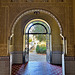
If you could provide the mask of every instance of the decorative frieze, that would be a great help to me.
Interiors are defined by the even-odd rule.
[[[11,0],[11,2],[64,2],[64,0]]]
[[[42,2],[49,2],[49,0],[42,0]]]
[[[9,57],[7,56],[2,56],[1,58],[0,56],[0,61],[9,61]]]
[[[67,57],[65,57],[65,61],[75,61],[75,57],[71,56]]]
[[[72,2],[72,0],[0,0],[2,2]]]
[[[26,2],[33,2],[35,0],[26,0]]]

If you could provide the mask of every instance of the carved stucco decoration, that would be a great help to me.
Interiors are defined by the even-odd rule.
[[[36,11],[42,12],[49,15],[50,16],[56,21],[60,29],[60,33],[62,36],[62,28],[57,18],[51,13],[45,10],[37,9],[33,10],[30,10],[25,12],[19,16],[13,24],[12,30],[12,34],[14,34],[14,29],[17,23],[23,16]]]

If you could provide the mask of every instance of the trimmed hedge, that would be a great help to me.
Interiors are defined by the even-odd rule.
[[[46,47],[45,46],[41,46],[37,45],[36,50],[37,53],[46,54]]]

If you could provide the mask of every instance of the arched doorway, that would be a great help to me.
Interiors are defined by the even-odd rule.
[[[51,32],[51,36],[50,36],[52,40],[52,45],[50,46],[52,50],[52,54],[51,52],[52,56],[52,62],[55,64],[61,64],[61,58],[62,52],[64,52],[65,52],[65,50],[63,51],[64,48],[63,41],[64,41],[64,37],[62,35],[62,29],[60,24],[56,17],[49,12],[48,11],[37,9],[39,10],[30,10],[26,12],[25,12],[20,16],[17,18],[12,27],[11,33],[12,33],[10,37],[10,41],[12,42],[11,48],[13,48],[9,50],[19,52],[20,50],[21,54],[23,50],[25,50],[24,45],[26,44],[22,43],[26,40],[22,38],[24,37],[25,39],[24,32],[25,34],[25,29],[26,25],[25,27],[26,24],[31,22],[32,19],[37,19],[35,18],[39,19],[44,20],[43,22],[45,22],[49,27],[50,25],[51,30],[50,28]],[[21,59],[20,58],[19,61],[21,60],[21,62],[22,64],[22,55],[21,55]],[[36,12],[40,12],[38,15],[34,13]],[[58,58],[59,56],[58,62],[56,58]],[[47,23],[48,21],[48,25]],[[20,38],[17,38],[18,37]]]
[[[47,40],[48,42],[47,41],[48,45],[48,51],[47,49],[48,53],[47,56],[47,60],[49,63],[58,64],[62,64],[61,62],[62,58],[62,54],[64,47],[64,43],[63,45],[64,38],[63,40],[61,39],[65,37],[62,36],[62,29],[60,24],[56,17],[51,14],[50,12],[43,10],[30,10],[26,12],[25,12],[20,16],[17,18],[13,25],[12,30],[12,35],[10,37],[10,41],[13,43],[11,43],[13,48],[9,50],[12,50],[13,52],[12,56],[13,58],[13,64],[16,63],[16,64],[19,63],[23,63],[24,59],[23,61],[23,51],[25,50],[25,40],[26,42],[25,34],[28,38],[28,31],[26,34],[26,28],[28,28],[28,30],[32,28],[34,26],[36,26],[38,19],[39,21],[38,23],[39,25],[41,24],[43,26],[44,26],[45,29],[47,33],[44,34],[46,34],[48,38]],[[24,57],[26,57],[27,54],[27,60],[25,59],[25,62],[28,62],[29,58],[28,60],[29,56],[29,52],[30,51],[26,50],[27,51],[25,56]],[[37,15],[34,13],[36,11],[37,13],[37,11],[41,13]],[[29,48],[28,46],[26,49]],[[40,24],[39,22],[41,21],[41,22]],[[30,24],[33,23],[32,25]],[[48,32],[48,36],[47,34]],[[61,33],[61,37],[60,35]],[[53,41],[50,41],[51,40]],[[65,50],[64,51],[65,53]]]
[[[51,29],[49,25],[47,22],[41,19],[34,19],[28,22],[27,25],[25,26],[25,31],[24,32],[25,34],[24,34],[24,38],[25,40],[24,40],[25,42],[23,43],[24,44],[23,46],[25,46],[23,47],[25,49],[23,50],[23,62],[28,62],[29,61],[29,34],[33,34],[34,35],[35,34],[35,35],[37,34],[40,35],[40,34],[43,35],[44,34],[46,39],[46,60],[47,60],[47,62],[51,63],[52,60],[51,60],[52,58],[49,57],[52,57],[52,56],[50,52],[52,52],[52,44],[51,44]],[[36,29],[35,33],[33,30],[35,30]],[[37,27],[38,29],[36,29]],[[40,28],[42,28],[40,29]],[[43,31],[42,31],[43,30]],[[38,37],[39,38],[39,37]],[[24,43],[25,43],[25,44]]]

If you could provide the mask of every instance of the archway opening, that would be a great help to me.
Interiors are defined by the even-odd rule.
[[[46,62],[46,50],[47,52],[46,47],[46,34],[29,34],[29,61],[36,61],[41,62],[39,61],[43,62]],[[30,42],[31,40],[32,37],[32,42]],[[43,38],[44,38],[44,39],[43,40]]]
[[[50,41],[50,37],[51,31],[48,23],[45,21],[41,19],[35,19],[31,20],[30,22],[28,22],[26,26],[28,26],[24,29],[27,30],[23,33],[25,33],[25,38],[24,36],[25,42],[23,54],[23,62],[28,62],[29,60],[32,61],[44,61],[48,60],[46,61],[50,63],[50,49],[51,51],[50,47],[51,49],[50,44],[51,44]]]

